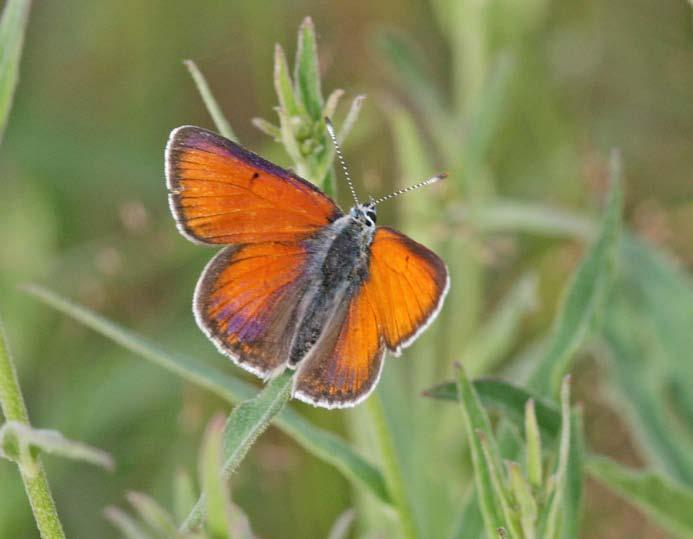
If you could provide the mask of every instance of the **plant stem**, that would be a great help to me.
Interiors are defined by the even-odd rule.
[[[59,539],[65,537],[57,512],[44,469],[39,457],[38,457],[30,475],[20,464],[20,471],[27,495],[29,499],[38,528],[43,539]],[[23,399],[16,371],[7,347],[3,329],[0,322],[0,405],[7,421],[16,421],[29,426],[29,421],[27,409]]]
[[[400,468],[393,438],[387,424],[386,414],[380,394],[377,391],[365,402],[374,426],[386,483],[396,509],[399,514],[403,535],[406,539],[415,539],[419,536],[411,504],[404,486],[404,481],[400,472]]]

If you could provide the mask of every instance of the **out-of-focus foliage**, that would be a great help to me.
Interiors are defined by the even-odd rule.
[[[420,397],[421,391],[453,376],[452,362],[463,359],[473,376],[495,374],[523,386],[537,361],[551,351],[547,336],[569,278],[593,238],[605,199],[608,153],[615,145],[623,150],[625,202],[624,229],[614,260],[613,277],[584,345],[571,358],[573,402],[583,401],[586,448],[612,458],[600,468],[587,457],[587,469],[616,494],[589,480],[585,485],[582,535],[664,537],[662,529],[685,537],[690,525],[677,504],[659,505],[651,492],[683,503],[693,483],[691,412],[690,315],[693,305],[690,277],[693,206],[691,201],[693,50],[690,7],[683,1],[474,1],[301,3],[75,2],[34,3],[13,110],[0,150],[0,231],[0,303],[34,425],[56,429],[112,453],[118,467],[114,476],[63,460],[45,463],[68,537],[116,537],[102,516],[103,507],[120,504],[124,490],[148,493],[128,497],[138,516],[153,515],[155,506],[174,508],[172,522],[182,522],[196,497],[177,470],[194,469],[204,428],[213,412],[254,393],[196,329],[189,307],[194,282],[210,253],[179,238],[167,212],[161,155],[168,131],[180,124],[213,125],[181,60],[191,57],[205,74],[221,109],[244,144],[283,165],[297,167],[280,146],[257,131],[250,119],[272,117],[275,42],[292,57],[296,28],[310,14],[317,30],[322,88],[344,88],[348,95],[370,94],[344,148],[360,191],[378,194],[446,169],[452,174],[446,185],[417,193],[382,208],[380,223],[393,224],[442,253],[452,271],[452,291],[440,319],[403,358],[389,361],[378,391],[402,485],[399,495],[412,510],[413,529],[423,537],[472,537],[484,524],[469,495],[474,483],[469,444],[457,406]],[[381,448],[374,444],[373,416],[364,408],[332,413],[292,404],[254,446],[232,479],[234,503],[243,508],[257,536],[325,537],[344,511],[353,506],[356,537],[399,534],[397,514],[377,499]],[[40,282],[194,362],[169,363],[151,347],[122,349],[17,292],[16,285],[29,280]],[[23,537],[35,530],[15,467],[0,459],[0,537]],[[474,383],[484,406],[502,420],[497,435],[502,456],[522,455],[515,431],[522,426],[524,394],[514,404],[496,398],[490,381]],[[556,455],[557,409],[544,395],[535,402],[543,455]],[[309,132],[324,139],[303,149],[314,166],[328,151],[317,108]],[[300,97],[316,91],[291,75]],[[513,467],[503,478],[517,491],[519,479]],[[254,122],[272,137],[283,138],[268,122]],[[652,470],[637,476],[613,461]],[[224,525],[225,513],[216,511],[211,532]],[[554,416],[552,436],[541,419]],[[349,203],[337,173],[340,200]],[[337,126],[346,113],[335,112]]]

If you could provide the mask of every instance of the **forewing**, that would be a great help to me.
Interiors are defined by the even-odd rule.
[[[362,287],[347,301],[342,303],[323,332],[315,346],[299,365],[299,369],[295,377],[294,396],[302,401],[326,408],[337,408],[353,406],[366,398],[376,385],[382,368],[385,348],[379,333],[377,318],[372,299],[367,289]]]
[[[229,246],[221,250],[210,262],[201,276],[195,292],[194,307],[197,322],[222,353],[227,355],[243,368],[259,376],[266,377],[287,361],[291,342],[296,325],[296,308],[305,290],[304,272],[307,256],[304,248],[298,243],[268,242],[264,243]]]
[[[253,243],[269,241],[294,241],[311,235],[340,216],[341,212],[332,200],[308,182],[226,139],[210,131],[192,126],[183,126],[172,131],[166,150],[166,175],[171,209],[181,231],[187,238],[198,242],[216,244]]]
[[[399,355],[400,350],[413,342],[435,317],[441,307],[449,286],[449,279],[447,269],[443,261],[433,252],[406,236],[386,227],[379,227],[376,231],[371,245],[370,276],[364,287],[374,299],[376,307],[379,326],[388,349]]]

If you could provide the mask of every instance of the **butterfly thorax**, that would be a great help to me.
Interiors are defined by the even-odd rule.
[[[312,284],[307,290],[297,308],[298,327],[292,343],[289,358],[289,365],[295,365],[302,360],[319,339],[327,323],[334,314],[341,303],[348,300],[367,278],[371,245],[375,230],[374,213],[370,208],[357,206],[348,214],[338,219],[314,237],[306,241],[310,257],[307,274]]]

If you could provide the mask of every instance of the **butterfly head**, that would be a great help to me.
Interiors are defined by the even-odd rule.
[[[353,207],[350,212],[351,217],[370,228],[375,228],[377,217],[374,203],[372,200],[365,204],[358,204]]]

